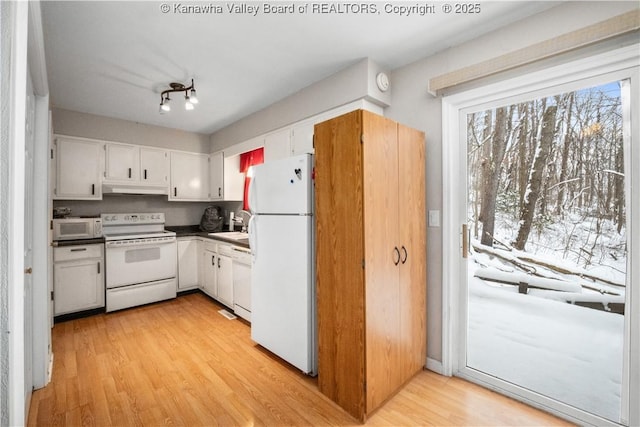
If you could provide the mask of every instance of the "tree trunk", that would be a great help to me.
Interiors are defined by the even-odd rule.
[[[480,217],[483,225],[481,239],[481,243],[492,247],[495,221],[496,199],[502,164],[506,148],[506,132],[508,116],[506,107],[496,108],[496,113],[494,131],[491,137],[490,153],[485,152],[482,162],[482,181],[483,191]]]
[[[535,211],[535,207],[542,187],[542,181],[544,169],[546,164],[552,142],[554,138],[557,106],[548,106],[544,111],[543,116],[538,133],[536,149],[525,195],[523,208],[520,218],[520,226],[514,247],[519,250],[524,250],[530,232]]]
[[[620,233],[625,224],[625,205],[624,182],[624,178],[616,175],[615,180],[615,220],[617,224],[617,232]],[[621,137],[617,144],[616,163],[616,171],[624,174],[624,158],[623,156],[624,150]]]
[[[518,137],[518,179],[519,199],[518,212],[522,210],[524,203],[524,195],[526,190],[527,178],[527,142],[529,131],[529,111],[527,103],[520,104],[521,109],[520,114],[520,120],[521,122]]]
[[[569,96],[569,104],[567,108],[566,125],[566,131],[564,137],[564,142],[561,161],[559,182],[560,184],[558,190],[556,205],[556,214],[562,216],[562,210],[564,201],[565,185],[564,183],[568,175],[568,170],[567,172],[569,152],[572,141],[571,124],[573,105],[575,95],[572,91]]]

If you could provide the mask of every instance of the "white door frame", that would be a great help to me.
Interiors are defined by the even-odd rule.
[[[24,321],[24,226],[25,130],[28,29],[28,2],[13,2],[11,7],[12,35],[10,90],[9,107],[10,111],[9,150],[9,168],[8,221],[8,296],[9,316],[8,321],[9,343],[9,361],[8,408],[10,425],[23,425],[28,404],[25,400]]]
[[[549,88],[570,85],[576,81],[576,89],[586,86],[583,82],[591,80],[595,83],[605,74],[618,78],[631,78],[637,90],[640,78],[640,58],[638,44],[586,58],[449,96],[444,97],[442,103],[443,133],[443,210],[449,214],[443,216],[443,332],[443,374],[448,375],[457,375],[465,377],[518,399],[579,423],[606,425],[606,420],[540,396],[532,398],[531,393],[522,393],[522,389],[504,384],[497,386],[469,376],[464,357],[460,355],[460,343],[466,331],[462,324],[466,308],[466,296],[463,285],[466,281],[466,265],[461,255],[461,225],[466,221],[465,200],[467,192],[466,177],[466,148],[462,146],[460,136],[466,134],[466,125],[464,109],[498,101],[509,104],[525,97],[531,99],[543,93],[549,93]],[[623,380],[623,421],[630,425],[640,425],[640,407],[628,403],[640,401],[640,367],[638,362],[640,355],[640,288],[637,283],[640,276],[640,266],[632,264],[629,255],[627,274],[627,307],[632,307],[625,316],[625,374]],[[640,224],[640,168],[631,166],[640,164],[640,122],[633,120],[631,132],[625,140],[625,169],[630,175],[625,181],[628,206],[627,226],[629,254],[640,254],[640,231],[631,228],[633,224]],[[637,95],[632,100],[633,117],[637,118],[640,107]],[[634,336],[629,335],[631,330],[636,331]]]
[[[52,314],[50,294],[52,287],[52,257],[50,221],[52,217],[52,199],[50,193],[50,159],[51,127],[49,108],[49,92],[46,67],[40,3],[36,1],[29,1],[29,18],[28,63],[36,101],[34,167],[38,172],[34,177],[32,193],[33,197],[33,287],[32,291],[33,337],[33,387],[37,389],[45,386],[49,381],[51,373],[52,355],[51,342]]]
[[[33,300],[25,301],[24,285],[25,173],[25,131],[27,82],[30,67],[36,100],[34,168],[46,171],[48,167],[49,133],[48,92],[39,1],[3,3],[3,36],[8,35],[11,40],[9,65],[10,75],[2,78],[9,78],[8,109],[7,122],[1,124],[8,127],[7,151],[8,183],[7,193],[3,195],[2,214],[7,223],[7,239],[6,254],[1,267],[7,271],[7,297],[8,314],[6,321],[7,353],[3,355],[2,366],[8,368],[8,384],[3,384],[0,390],[0,397],[3,410],[2,419],[10,425],[25,425],[28,412],[30,391],[34,384],[41,386],[46,384],[50,360],[50,323],[45,310],[48,292],[42,291],[48,289],[50,278],[50,259],[40,256],[49,252],[48,234],[40,232],[49,228],[47,218],[51,211],[48,193],[48,173],[36,174],[33,193],[34,201],[34,256],[38,261],[34,263],[33,288]],[[33,385],[25,382],[25,339],[33,339],[34,344],[33,363]],[[30,304],[35,314],[32,320],[33,337],[25,337],[25,304]],[[44,305],[36,303],[44,301]]]

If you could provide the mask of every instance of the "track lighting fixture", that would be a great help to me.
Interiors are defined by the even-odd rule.
[[[185,110],[194,110],[194,105],[199,102],[196,95],[196,91],[194,85],[193,79],[191,79],[191,86],[187,87],[181,83],[177,83],[173,82],[168,85],[172,88],[165,90],[161,93],[160,112],[162,114],[171,110],[170,103],[170,99],[169,94],[176,92],[184,92],[185,96]]]

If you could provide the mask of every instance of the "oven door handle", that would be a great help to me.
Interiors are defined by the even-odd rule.
[[[122,248],[125,249],[138,247],[149,246],[156,246],[168,244],[176,243],[175,239],[170,240],[159,241],[143,242],[135,242],[133,241],[125,243],[127,244],[118,243],[118,241],[109,241],[105,243],[105,246],[112,249]]]

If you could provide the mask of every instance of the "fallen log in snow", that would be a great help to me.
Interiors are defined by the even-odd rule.
[[[507,272],[499,270],[493,267],[479,269],[474,273],[475,277],[485,280],[501,283],[514,285],[522,287],[522,284],[526,284],[526,288],[533,288],[575,293],[581,293],[582,289],[581,284],[554,279],[544,278],[530,275],[523,272]]]

